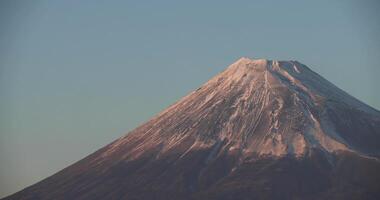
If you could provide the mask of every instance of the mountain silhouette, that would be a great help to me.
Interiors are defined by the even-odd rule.
[[[163,200],[171,199],[186,200],[207,199],[223,200],[268,199],[290,200],[301,199],[380,199],[380,112],[363,103],[337,87],[304,65],[296,61],[254,60],[247,58],[241,58],[200,87],[129,133],[74,164],[32,186],[5,198],[6,200],[17,199],[92,199]]]

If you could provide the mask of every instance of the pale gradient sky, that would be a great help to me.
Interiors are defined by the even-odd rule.
[[[13,193],[46,177],[69,165],[126,133],[203,83],[240,57],[261,58],[284,60],[298,60],[362,101],[376,108],[380,109],[379,76],[380,41],[379,4],[375,1],[333,1],[329,0],[307,1],[197,1],[80,1],[37,0],[33,1],[4,0],[0,4],[0,197]]]

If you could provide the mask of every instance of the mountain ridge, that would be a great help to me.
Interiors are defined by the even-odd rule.
[[[380,112],[359,101],[297,61],[254,60],[247,58],[241,58],[204,84],[126,135],[118,139],[82,160],[50,177],[5,199],[96,199],[101,198],[124,199],[243,199],[247,198],[274,199],[314,198],[347,199],[361,198],[374,199],[380,196],[376,191],[380,188],[376,180],[380,175],[377,171],[380,167]],[[305,181],[309,185],[301,185]]]

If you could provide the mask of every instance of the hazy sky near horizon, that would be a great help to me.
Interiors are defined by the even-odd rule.
[[[380,40],[379,5],[378,1],[331,1],[327,0],[313,1],[197,1],[60,1],[56,0],[10,1],[0,1],[0,197],[11,194],[52,174],[116,139],[150,118],[221,71],[241,56],[282,60],[298,60],[355,97],[376,108],[380,109],[379,76]]]

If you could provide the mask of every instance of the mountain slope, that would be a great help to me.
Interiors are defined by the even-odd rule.
[[[252,60],[247,58],[241,58],[222,72],[197,89],[144,124],[117,140],[84,159],[48,178],[5,199],[247,199],[380,199],[380,162],[380,113],[341,90],[302,64],[295,61]]]

